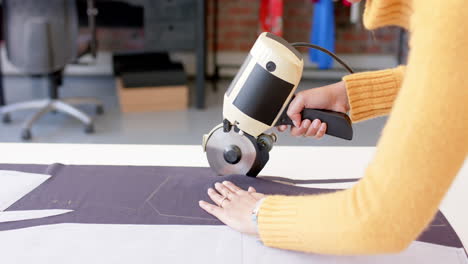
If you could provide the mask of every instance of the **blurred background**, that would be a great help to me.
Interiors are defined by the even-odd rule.
[[[361,20],[366,1],[352,6],[345,1],[319,0],[135,0],[118,1],[97,0],[2,0],[2,15],[1,76],[0,99],[2,119],[0,126],[0,142],[89,143],[128,144],[201,144],[202,135],[208,132],[217,124],[222,122],[223,95],[257,37],[262,31],[270,31],[292,42],[305,41],[323,45],[334,51],[356,71],[376,70],[393,67],[404,62],[407,52],[405,32],[395,26],[367,32]],[[387,119],[386,117],[355,124],[355,137],[352,142],[326,137],[321,140],[291,137],[286,132],[279,135],[278,145],[357,146],[374,146]],[[328,61],[309,61],[309,50],[300,50],[304,54],[305,66],[300,89],[310,89],[339,81],[346,73],[342,67]]]

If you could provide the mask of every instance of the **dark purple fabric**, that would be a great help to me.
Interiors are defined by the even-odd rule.
[[[198,201],[202,199],[209,201],[206,190],[216,182],[227,180],[231,181],[245,189],[249,186],[253,186],[260,192],[268,194],[283,194],[290,195],[315,194],[333,191],[325,189],[305,188],[277,183],[267,180],[236,175],[221,177],[217,176],[208,168],[129,166],[81,166],[54,164],[49,166],[43,165],[18,165],[0,164],[0,170],[14,170],[28,172],[50,174],[51,178],[11,206],[7,211],[22,210],[57,209],[71,209],[75,211],[61,215],[37,219],[0,223],[0,231],[43,225],[61,223],[139,224],[222,225],[219,221],[199,208]],[[443,245],[457,247],[463,247],[459,238],[442,213],[438,212],[434,220],[418,240]],[[317,212],[318,218],[321,212]]]

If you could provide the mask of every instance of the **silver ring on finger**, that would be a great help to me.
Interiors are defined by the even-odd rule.
[[[223,198],[220,202],[220,207],[223,208],[223,202],[228,199],[226,196],[224,197]]]
[[[224,194],[224,198],[225,196],[228,200],[230,196],[231,198],[232,194],[231,192],[226,190]]]

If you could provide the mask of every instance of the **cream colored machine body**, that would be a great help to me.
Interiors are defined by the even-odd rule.
[[[270,33],[262,33],[253,46],[248,56],[241,67],[239,72],[232,82],[224,96],[223,115],[231,124],[235,125],[241,130],[255,137],[261,134],[273,126],[287,105],[294,93],[301,79],[304,62],[301,54],[284,40]]]
[[[270,33],[261,33],[243,64],[224,95],[223,114],[223,123],[217,126],[208,134],[203,136],[203,147],[206,152],[209,164],[219,175],[236,174],[242,174],[250,176],[256,176],[267,162],[269,157],[268,153],[276,141],[276,135],[263,133],[271,128],[283,124],[293,124],[286,114],[287,108],[301,79],[304,62],[301,54],[290,44],[283,39]],[[326,110],[304,109],[303,118],[312,119],[317,118],[328,124],[327,134],[351,140],[352,134],[351,123],[346,114]]]

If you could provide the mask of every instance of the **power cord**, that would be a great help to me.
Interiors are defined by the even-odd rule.
[[[314,49],[321,51],[325,53],[333,58],[345,68],[350,73],[354,73],[354,72],[350,66],[349,66],[335,54],[332,52],[320,46],[305,42],[296,42],[290,44],[294,47],[306,47]]]

